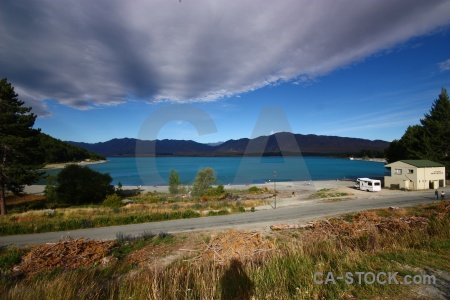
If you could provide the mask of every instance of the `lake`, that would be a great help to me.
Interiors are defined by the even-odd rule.
[[[349,179],[361,177],[375,178],[384,176],[384,163],[378,162],[322,157],[172,157],[124,158],[110,157],[106,163],[88,165],[94,170],[104,173],[109,173],[113,178],[113,184],[117,185],[120,181],[124,186],[153,185],[167,185],[171,168],[179,173],[181,183],[187,185],[192,184],[198,171],[210,166],[214,171],[219,183],[224,184],[242,184],[263,183],[269,181],[295,181]],[[57,170],[52,170],[47,173],[56,174]]]

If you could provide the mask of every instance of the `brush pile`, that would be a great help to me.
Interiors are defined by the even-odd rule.
[[[61,241],[57,243],[52,243],[34,247],[28,254],[22,257],[22,262],[17,266],[13,268],[16,273],[27,274],[33,274],[45,271],[50,271],[57,268],[67,270],[71,270],[80,267],[91,267],[101,263],[103,259],[109,254],[111,250],[117,243],[113,241],[98,241],[81,238],[75,240],[71,239],[66,241]]]
[[[216,265],[226,265],[232,261],[235,260],[242,262],[249,261],[257,261],[264,257],[269,251],[273,251],[276,247],[274,242],[264,238],[261,232],[255,231],[248,231],[228,230],[216,236],[212,236],[210,242],[204,246],[201,250],[197,251],[200,254],[189,261],[205,261],[212,262]]]
[[[323,236],[358,236],[368,231],[375,229],[381,232],[396,232],[415,228],[426,229],[431,219],[442,220],[450,211],[450,203],[446,202],[441,202],[433,209],[428,209],[425,214],[419,215],[407,215],[406,209],[392,207],[386,210],[382,215],[389,215],[386,217],[381,216],[376,211],[365,211],[344,217],[334,218],[329,220],[319,221],[303,225],[292,225],[280,224],[271,226],[271,230],[279,230],[309,228],[316,234]]]

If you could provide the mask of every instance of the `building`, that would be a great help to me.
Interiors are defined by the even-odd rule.
[[[445,179],[445,165],[428,160],[403,160],[385,165],[386,172],[384,178],[384,184],[385,188],[395,188],[412,190],[437,189],[441,187],[445,187],[446,180]]]

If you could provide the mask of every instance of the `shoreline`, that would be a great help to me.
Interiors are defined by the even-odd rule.
[[[353,157],[349,157],[349,160],[361,161],[378,162],[387,163],[387,160],[384,158],[361,158]]]
[[[314,203],[358,200],[365,199],[369,201],[374,201],[388,197],[403,197],[408,195],[409,191],[397,190],[392,190],[387,188],[383,188],[378,192],[369,192],[357,190],[353,188],[353,182],[349,180],[319,180],[308,182],[276,182],[276,197],[274,191],[274,186],[273,182],[249,185],[244,184],[238,185],[224,185],[225,191],[231,193],[235,190],[244,191],[254,186],[262,189],[266,188],[269,189],[263,196],[267,204],[256,207],[257,210],[268,210],[273,209],[272,203],[275,201],[278,208],[293,206],[299,206],[308,205]],[[122,186],[125,197],[133,196],[137,192],[145,194],[149,192],[154,193],[169,193],[169,186]],[[24,192],[28,194],[43,194],[45,187],[44,185],[33,185],[31,186],[26,186]],[[431,199],[433,198],[432,191],[427,190],[413,192],[416,194],[420,194]],[[318,197],[310,197],[321,190],[323,190],[325,194]],[[188,194],[177,194],[183,198],[188,197]],[[328,190],[337,196],[326,195]],[[258,197],[256,193],[255,199]],[[443,189],[448,191],[448,188]],[[273,195],[268,197],[266,195]]]
[[[325,188],[333,188],[348,187],[353,185],[354,180],[318,180],[314,181],[310,181],[276,181],[275,184],[271,181],[263,183],[247,184],[232,184],[224,185],[224,190],[236,190],[243,191],[255,186],[255,187],[263,189],[266,188],[273,191],[276,187],[277,192],[290,192],[313,191],[319,190]],[[124,191],[129,190],[138,190],[141,192],[169,192],[169,186],[165,185],[156,185],[152,186],[123,186],[122,188]],[[214,188],[218,185],[213,185]]]
[[[277,192],[315,191],[325,188],[336,188],[352,186],[353,184],[353,180],[317,180],[315,181],[296,181],[276,182],[274,186],[274,182],[259,183],[253,184],[234,184],[224,185],[224,190],[246,190],[254,186],[261,188],[267,188],[270,190],[274,190],[276,184]],[[151,192],[169,193],[169,186],[167,185],[136,186],[124,185],[121,190],[128,191]],[[25,186],[24,192],[30,194],[38,194],[43,193],[46,185],[31,185],[29,186]],[[113,186],[117,188],[117,184]],[[182,186],[188,187],[188,185],[184,185]],[[213,185],[214,187],[218,185]]]
[[[87,165],[99,164],[108,162],[106,161],[108,160],[101,160],[97,161],[88,161],[72,162],[60,163],[48,164],[44,166],[41,170],[49,170],[62,169],[68,165],[74,164],[82,166]]]

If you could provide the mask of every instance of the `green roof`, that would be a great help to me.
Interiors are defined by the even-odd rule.
[[[444,165],[439,163],[434,162],[429,160],[402,160],[400,161],[419,168],[432,167],[444,167]]]

